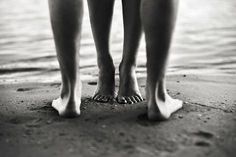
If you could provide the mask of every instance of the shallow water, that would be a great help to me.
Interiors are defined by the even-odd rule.
[[[171,50],[168,74],[191,74],[214,75],[236,75],[236,69],[236,1],[234,0],[184,0],[180,3],[178,20]],[[59,81],[60,77],[59,72],[49,18],[47,0],[0,0],[0,7],[0,83],[37,82],[44,82]],[[96,53],[92,36],[88,16],[87,5],[85,2],[85,13],[82,36],[81,59],[80,63],[81,69],[82,79],[89,79],[97,77],[96,57]],[[123,31],[122,26],[121,5],[119,0],[116,0],[111,37],[111,51],[117,67],[119,63],[122,53]],[[145,75],[146,70],[145,65],[146,60],[145,55],[145,44],[143,38],[139,50],[137,75],[141,77]]]

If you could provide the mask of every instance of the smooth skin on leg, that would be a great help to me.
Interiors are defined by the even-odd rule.
[[[60,97],[52,102],[52,107],[57,110],[60,116],[66,117],[70,118],[75,117],[80,115],[81,93],[81,84],[79,72],[79,52],[80,46],[81,28],[83,9],[83,5],[82,0],[65,0],[67,1],[59,0],[49,0],[49,7],[52,27],[57,54],[58,60],[60,65],[62,80],[61,92]]]
[[[115,70],[112,58],[110,54],[109,45],[110,30],[113,12],[114,0],[88,0],[89,9],[92,28],[97,52],[99,72],[99,77],[97,90],[93,98],[95,100],[99,102],[107,102],[115,96]],[[120,72],[120,85],[117,100],[120,103],[135,103],[143,100],[139,91],[136,77],[135,73],[136,63],[136,56],[141,34],[140,6],[140,0],[122,0],[123,6],[124,31],[124,43],[123,58],[119,68]]]
[[[109,43],[110,31],[113,12],[114,0],[88,0],[90,19],[91,24],[97,52],[97,60],[99,71],[99,75],[97,89],[95,93],[93,98],[95,101],[102,102],[107,102],[115,97],[115,69],[112,58],[110,54]]]
[[[123,11],[124,31],[124,35],[123,54],[121,63],[119,67],[119,75],[120,81],[118,94],[117,98],[117,102],[120,103],[124,104],[128,103],[131,104],[143,101],[143,99],[140,93],[136,76],[136,63],[137,53],[141,36],[142,29],[141,27],[140,6],[141,1],[139,0],[122,0]]]
[[[147,60],[147,82],[146,91],[148,110],[148,118],[151,120],[167,120],[171,115],[173,113],[182,108],[182,101],[172,98],[168,95],[165,84],[165,73],[171,40],[175,24],[177,12],[178,0],[142,0],[141,9],[141,14],[142,22],[144,29],[146,42]]]

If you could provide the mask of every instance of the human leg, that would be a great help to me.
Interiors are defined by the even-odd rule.
[[[57,110],[60,116],[69,117],[75,117],[80,115],[81,91],[81,85],[79,71],[79,54],[81,30],[82,17],[83,11],[83,7],[82,0],[67,0],[66,2],[61,0],[49,0],[49,7],[52,27],[57,54],[58,59],[61,71],[62,81],[61,92],[60,97],[52,102],[52,107]]]
[[[124,37],[123,54],[121,63],[119,67],[120,83],[117,100],[120,103],[130,103],[130,104],[139,102],[143,100],[140,93],[138,85],[135,71],[136,69],[136,64],[137,52],[141,35],[141,27],[140,6],[140,0],[122,0],[123,10],[124,32]]]
[[[177,11],[177,0],[142,0],[141,11],[142,22],[145,34],[147,55],[147,84],[146,91],[148,107],[148,118],[151,120],[165,120],[169,118],[171,114],[175,112],[182,107],[182,101],[175,99],[171,98],[168,94],[166,90],[165,81],[165,73],[171,40],[175,24],[176,17]]]
[[[113,12],[113,10],[114,0],[88,0],[90,19],[95,43],[97,52],[97,59],[99,71],[99,77],[98,82],[97,89],[93,98],[95,100],[99,102],[107,102],[114,97],[115,93],[115,69],[112,58],[110,54],[109,45],[109,39],[111,23]]]

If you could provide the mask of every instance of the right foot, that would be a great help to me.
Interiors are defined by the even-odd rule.
[[[159,100],[154,101],[156,102],[148,102],[148,116],[149,120],[168,120],[171,115],[177,111],[182,108],[182,106],[183,102],[180,100],[171,98],[167,93],[166,98],[166,100],[165,101]]]
[[[120,78],[120,82],[118,94],[117,98],[117,102],[121,104],[130,104],[137,103],[143,101],[143,99],[140,93],[137,80],[135,71],[135,67],[129,67],[127,68],[123,66],[122,65],[121,63],[120,70],[120,75],[119,73]]]
[[[107,68],[105,69],[100,69],[99,73],[99,77],[98,82],[97,89],[93,97],[94,100],[98,102],[102,102],[104,103],[108,102],[114,98],[115,94],[115,70],[114,66],[107,66]]]
[[[147,91],[148,103],[148,116],[149,120],[165,120],[169,119],[170,116],[177,111],[182,108],[183,104],[184,103],[180,100],[171,98],[167,92],[166,91],[165,86],[164,88],[160,88],[156,87],[155,92],[155,98],[151,98],[149,94],[151,93]],[[158,91],[159,90],[160,90],[162,91]],[[159,94],[157,93],[159,92]]]

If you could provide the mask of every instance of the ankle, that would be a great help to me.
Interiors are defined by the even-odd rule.
[[[136,67],[136,64],[124,62],[122,61],[119,66],[119,72],[122,73],[129,73],[133,71],[135,71]]]
[[[160,100],[164,102],[166,100],[167,92],[165,84],[165,81],[163,79],[159,81],[151,81],[147,79],[147,83],[146,90],[147,97],[149,97],[152,102],[154,100],[155,102],[157,97]]]
[[[107,64],[103,64],[105,63],[99,65],[98,68],[99,68],[99,72],[108,73],[110,74],[111,72],[112,74],[115,73],[115,67],[113,63],[114,62],[104,62]]]
[[[111,71],[115,71],[115,67],[113,61],[113,60],[110,56],[106,56],[106,58],[104,55],[103,57],[99,57],[97,61],[99,70],[103,71],[101,70],[107,71],[107,70]]]
[[[105,76],[111,76],[115,75],[115,66],[114,65],[111,65],[107,66],[103,66],[99,67],[99,74],[101,74]]]

